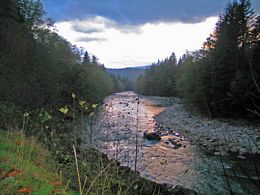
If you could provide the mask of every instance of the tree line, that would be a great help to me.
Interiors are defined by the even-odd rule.
[[[207,39],[200,50],[192,52],[187,52],[181,57],[177,63],[173,53],[170,58],[152,65],[138,81],[136,88],[137,92],[149,95],[174,96],[179,96],[183,97],[187,105],[211,116],[244,117],[253,116],[259,113],[260,105],[260,16],[256,15],[249,0],[232,1],[227,7],[224,13],[220,15],[214,30]]]
[[[157,63],[153,63],[145,72],[144,75],[140,76],[137,80],[136,84],[136,88],[137,92],[143,94],[147,95],[168,96],[176,96],[176,78],[177,68],[176,57],[174,53],[172,53],[170,57],[162,61],[157,60],[159,61]]]
[[[54,23],[52,19],[46,18],[42,5],[40,1],[22,0],[1,0],[0,3],[0,95],[0,101],[12,103],[23,109],[29,110],[43,107],[48,108],[52,108],[71,103],[71,94],[76,93],[78,98],[86,100],[90,103],[99,102],[106,96],[116,91],[125,89],[122,79],[113,76],[106,73],[104,66],[99,63],[95,55],[91,59],[86,51],[83,61],[81,58],[81,51],[62,37],[58,35],[54,28]]]

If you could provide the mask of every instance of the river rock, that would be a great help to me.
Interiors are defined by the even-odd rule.
[[[241,125],[241,120],[236,121],[232,120],[211,119],[206,117],[194,114],[185,109],[183,105],[177,102],[175,104],[167,108],[156,117],[158,124],[169,127],[176,130],[184,136],[189,138],[194,144],[203,146],[213,152],[217,150],[215,149],[221,147],[221,151],[225,154],[230,153],[228,151],[245,153],[260,154],[260,150],[258,149],[260,144],[260,131],[253,126],[255,125],[249,125],[245,126]]]
[[[242,155],[239,155],[236,157],[242,160],[245,160],[246,158],[246,157]]]
[[[160,141],[161,139],[160,135],[158,134],[160,133],[154,132],[149,133],[145,131],[143,136],[144,138],[149,140]]]
[[[171,138],[168,139],[171,144],[175,146],[172,148],[176,149],[180,149],[178,148],[182,147],[182,144],[175,141],[174,140],[175,139]]]

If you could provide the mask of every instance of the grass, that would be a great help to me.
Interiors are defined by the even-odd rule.
[[[50,154],[43,146],[36,142],[36,139],[32,137],[26,139],[21,131],[4,131],[0,130],[0,194],[20,194],[24,193],[31,194],[76,194],[66,190],[66,182],[62,181],[62,179],[58,173],[54,169],[55,162],[53,162]]]
[[[99,194],[105,195],[108,194],[133,195],[160,194],[168,195],[171,194],[167,185],[160,185],[146,179],[142,178],[139,174],[127,167],[121,167],[119,162],[115,160],[109,160],[107,156],[101,153],[97,150],[91,147],[87,149],[83,149],[80,145],[81,140],[77,141],[77,145],[73,136],[82,134],[81,129],[74,126],[71,121],[65,121],[65,119],[54,116],[50,117],[48,113],[43,115],[24,113],[23,120],[19,127],[12,121],[6,121],[5,125],[0,127],[0,195],[11,194],[68,194],[86,194],[90,195]],[[4,117],[9,117],[9,114],[3,114]],[[8,128],[13,130],[6,131]],[[19,121],[19,116],[16,120]]]
[[[124,195],[133,194],[170,194],[164,186],[159,187],[157,184],[141,177],[136,177],[136,173],[125,167],[119,167],[117,162],[114,160],[111,161],[104,155],[95,150],[90,149],[87,153],[87,158],[83,160],[76,155],[76,149],[74,148],[76,162],[72,162],[67,168],[63,169],[63,174],[59,174],[55,168],[57,165],[51,153],[33,137],[25,137],[21,131],[6,131],[0,130],[0,195],[11,194],[35,194],[39,195],[52,194],[63,194],[67,195],[78,194],[120,194]],[[71,186],[71,183],[78,183],[78,190]]]

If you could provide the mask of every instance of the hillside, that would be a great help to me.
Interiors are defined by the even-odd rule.
[[[24,134],[20,131],[5,131],[1,130],[0,133],[0,178],[0,194],[28,194],[32,193],[43,194],[77,194],[73,192],[69,192],[66,186],[67,181],[64,180],[53,167],[55,167],[55,162],[51,156],[50,152],[47,150],[40,144],[36,142],[36,138],[32,137],[29,138],[24,136]]]
[[[141,74],[142,76],[147,68],[147,66],[142,66],[140,67],[133,67],[118,69],[109,69],[111,68],[106,69],[108,73],[115,75],[120,75],[118,76],[125,77],[131,79],[133,79],[138,78]]]

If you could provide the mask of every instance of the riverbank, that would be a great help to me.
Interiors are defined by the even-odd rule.
[[[132,92],[120,92],[112,95],[106,98],[102,107],[100,107],[100,114],[97,121],[99,121],[98,126],[94,128],[99,132],[96,138],[97,149],[106,154],[111,159],[116,159],[121,165],[129,167],[133,170],[137,169],[143,177],[161,184],[168,184],[174,186],[180,185],[194,190],[200,194],[230,194],[231,190],[234,194],[253,193],[258,192],[258,171],[260,168],[256,163],[255,155],[249,160],[249,156],[246,155],[240,158],[236,157],[240,154],[223,156],[222,152],[214,153],[218,151],[211,152],[201,145],[199,141],[196,142],[195,136],[189,134],[188,129],[184,131],[184,126],[181,120],[186,121],[187,128],[190,122],[185,120],[196,116],[182,109],[176,111],[174,106],[182,105],[182,101],[177,98],[168,98],[160,97],[142,96]],[[144,138],[145,133],[158,133],[162,139],[157,141],[149,140]],[[173,114],[176,115],[179,120],[173,120]],[[204,131],[212,131],[210,129]]]
[[[58,171],[56,162],[50,152],[36,141],[38,140],[33,137],[27,137],[20,131],[6,131],[0,130],[0,184],[1,194],[55,194],[74,195],[78,194],[78,190],[69,188],[69,183],[72,182],[70,179],[77,180],[76,177],[75,163],[71,162],[71,165],[67,165],[68,167],[67,171],[73,171],[74,177],[72,176],[68,181],[63,177],[66,173]],[[184,194],[195,195],[195,191],[178,186],[174,188],[166,184],[158,184],[156,183],[141,177],[139,173],[133,171],[127,167],[122,167],[118,161],[114,160],[109,160],[107,156],[93,149],[89,149],[85,153],[87,157],[84,161],[80,161],[76,164],[79,166],[80,171],[83,171],[82,163],[90,172],[79,172],[81,176],[85,178],[84,184],[82,184],[82,195],[84,191],[88,194],[142,194],[144,195],[153,193],[165,195],[178,194]]]
[[[174,98],[170,100],[173,104],[155,117],[158,124],[158,127],[168,129],[174,130],[188,138],[191,143],[197,145],[201,146],[207,151],[216,155],[221,155],[236,154],[238,158],[245,159],[248,154],[260,155],[260,128],[256,126],[247,124],[246,122],[242,121],[227,120],[225,121],[218,119],[211,119],[196,115],[193,114],[186,110],[180,99]],[[163,105],[162,101],[158,102],[154,101],[155,105]],[[166,98],[165,100],[166,104],[170,101]]]

